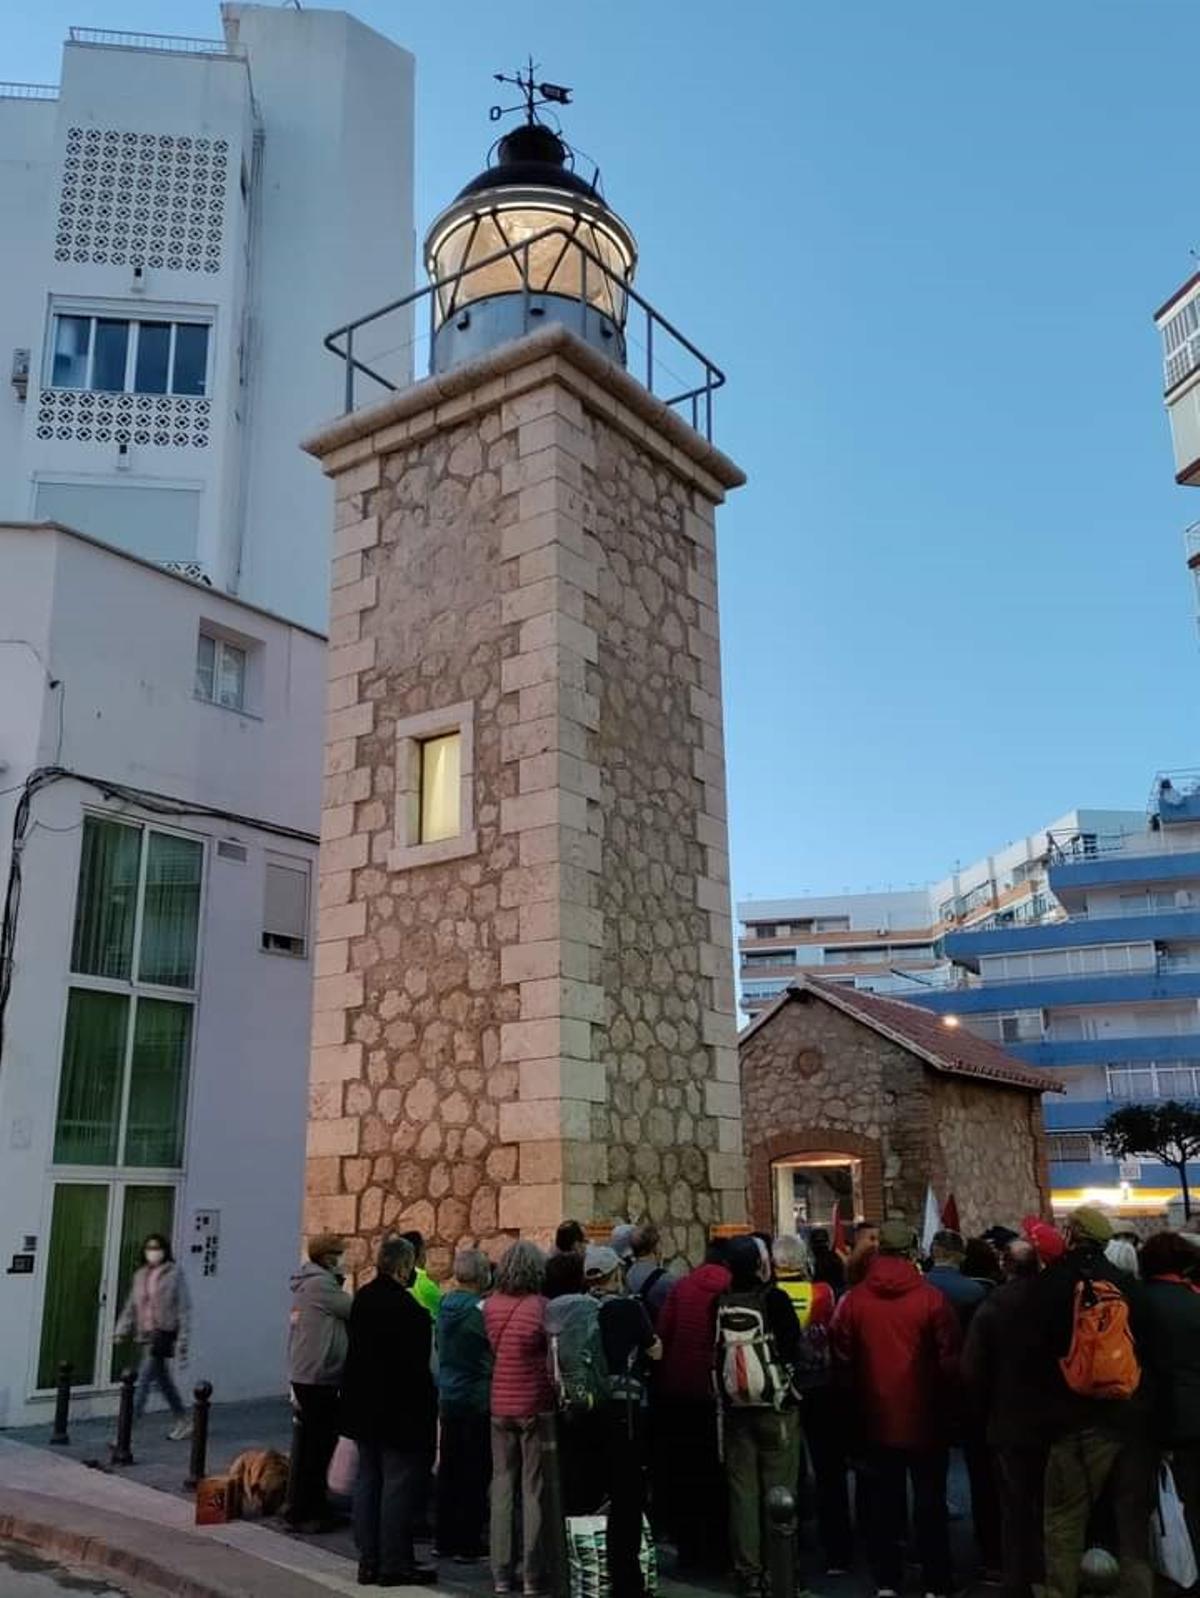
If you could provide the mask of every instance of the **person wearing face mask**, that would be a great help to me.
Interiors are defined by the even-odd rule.
[[[152,1387],[157,1385],[176,1420],[167,1436],[172,1440],[183,1440],[191,1436],[192,1426],[168,1365],[174,1356],[186,1363],[190,1301],[183,1275],[172,1256],[169,1240],[160,1234],[149,1234],[142,1248],[143,1263],[135,1271],[130,1290],[114,1332],[114,1342],[120,1342],[132,1335],[142,1351],[135,1396],[134,1415],[139,1420],[144,1413]]]
[[[294,1401],[302,1422],[296,1473],[286,1517],[291,1525],[317,1531],[330,1530],[337,1523],[326,1494],[326,1475],[337,1440],[340,1387],[347,1354],[351,1297],[344,1291],[345,1245],[342,1237],[323,1233],[310,1239],[307,1262],[291,1278],[292,1306],[290,1314],[289,1375]]]

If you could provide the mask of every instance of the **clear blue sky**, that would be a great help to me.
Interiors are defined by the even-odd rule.
[[[1156,767],[1200,764],[1195,711],[1200,660],[1180,529],[1200,515],[1200,492],[1175,489],[1151,310],[1189,274],[1200,234],[1187,44],[1197,17],[1190,0],[1016,0],[1002,7],[943,0],[769,0],[736,8],[724,0],[610,0],[604,7],[465,0],[455,5],[357,0],[355,12],[414,51],[418,60],[418,229],[480,164],[490,138],[491,74],[533,51],[547,76],[577,89],[564,131],[601,164],[608,197],[640,236],[642,290],[730,373],[718,410],[718,438],[751,478],[721,514],[722,613],[735,892],[763,896],[922,882],[1077,805],[1141,806]],[[40,0],[2,27],[5,77],[53,82],[67,23],[211,35],[219,30],[211,0]]]

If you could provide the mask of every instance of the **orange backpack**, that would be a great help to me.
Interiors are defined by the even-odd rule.
[[[1059,1361],[1064,1381],[1073,1392],[1084,1397],[1100,1399],[1128,1399],[1137,1389],[1141,1379],[1141,1371],[1129,1326],[1129,1305],[1117,1285],[1102,1279],[1086,1278],[1077,1283],[1075,1290],[1072,1339],[1067,1355]]]

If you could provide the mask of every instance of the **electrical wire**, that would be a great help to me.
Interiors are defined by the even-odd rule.
[[[51,765],[34,769],[20,786],[22,791],[14,809],[9,870],[0,917],[0,1067],[3,1061],[6,1013],[14,976],[18,921],[23,888],[23,852],[30,837],[39,829],[54,832],[74,831],[79,824],[68,828],[53,828],[42,822],[31,822],[32,803],[41,790],[61,781],[74,781],[98,791],[105,800],[117,800],[156,815],[177,818],[203,818],[239,824],[274,836],[314,845],[320,841],[317,835],[218,807],[192,803],[170,796]]]

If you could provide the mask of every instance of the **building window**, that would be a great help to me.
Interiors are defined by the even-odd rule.
[[[197,839],[90,815],[84,822],[53,1158],[60,1165],[170,1169],[181,1166],[195,999],[203,846]]]
[[[389,856],[390,869],[398,870],[474,854],[478,846],[474,820],[474,706],[468,702],[406,718],[397,723],[394,844]]]
[[[261,948],[267,952],[303,958],[307,951],[309,908],[309,870],[306,862],[268,857],[266,864],[263,921]]]
[[[1200,1097],[1200,1068],[1190,1063],[1177,1061],[1134,1067],[1108,1067],[1107,1072],[1107,1095],[1110,1099],[1123,1102],[1138,1102],[1171,1099],[1184,1102],[1196,1102]]]
[[[461,732],[455,732],[420,741],[420,792],[418,830],[418,842],[431,843],[458,836],[461,829],[460,787],[461,783]]]
[[[48,387],[63,390],[202,397],[208,392],[209,323],[111,317],[65,313],[55,315]]]
[[[1092,1134],[1085,1132],[1051,1134],[1047,1135],[1048,1157],[1051,1162],[1072,1163],[1091,1163],[1093,1155]]]
[[[195,693],[198,698],[228,708],[241,711],[246,708],[247,650],[224,639],[201,631],[198,640],[195,677]]]

